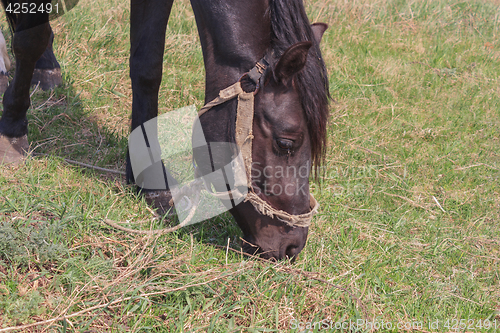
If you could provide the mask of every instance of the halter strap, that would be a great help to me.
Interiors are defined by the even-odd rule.
[[[213,107],[221,104],[234,98],[240,94],[244,92],[241,87],[241,82],[239,81],[234,84],[224,89],[219,92],[219,96],[213,100],[202,107],[198,113],[198,117],[199,117],[208,111]]]
[[[245,167],[245,175],[241,175],[240,169],[236,170],[235,175],[237,181],[246,178],[246,185],[249,190],[246,196],[244,195],[236,188],[230,191],[211,193],[220,198],[231,198],[245,196],[245,201],[249,201],[260,214],[277,219],[292,227],[306,227],[310,225],[313,216],[317,211],[319,207],[318,203],[311,193],[309,200],[310,211],[304,214],[296,215],[275,208],[256,194],[253,188],[251,181],[252,152],[253,130],[254,102],[254,96],[259,89],[260,79],[269,65],[265,59],[261,59],[249,72],[245,73],[242,77],[247,76],[255,83],[257,88],[254,92],[245,92],[241,87],[241,78],[234,84],[220,91],[218,97],[208,103],[199,110],[198,117],[199,117],[214,107],[232,99],[238,97],[235,141],[239,149],[240,149]]]

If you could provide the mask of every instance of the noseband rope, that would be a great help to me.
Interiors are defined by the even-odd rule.
[[[225,197],[243,196],[236,187],[242,185],[247,186],[248,190],[244,202],[249,201],[260,214],[274,218],[276,218],[291,227],[309,227],[313,216],[317,211],[319,207],[318,203],[311,193],[309,201],[310,209],[308,213],[297,215],[293,215],[287,212],[275,208],[256,194],[253,188],[251,178],[252,156],[253,128],[254,106],[254,96],[259,92],[260,80],[269,65],[265,59],[261,59],[250,71],[246,73],[234,84],[225,89],[221,90],[218,97],[205,105],[198,113],[198,118],[205,113],[214,107],[232,99],[238,97],[236,128],[235,139],[242,156],[245,167],[245,176],[240,173],[241,168],[235,168],[235,189],[229,192],[219,192],[213,194],[220,198]],[[241,87],[241,79],[246,76],[256,84],[256,90],[252,92],[245,92]]]

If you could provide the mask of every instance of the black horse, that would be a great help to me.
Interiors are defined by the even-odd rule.
[[[305,245],[308,231],[307,225],[295,226],[281,216],[301,217],[310,214],[309,175],[312,167],[320,163],[325,149],[328,112],[328,79],[319,47],[320,39],[327,26],[323,24],[310,25],[301,0],[256,0],[252,1],[208,0],[191,0],[202,46],[206,73],[206,102],[214,100],[222,90],[240,81],[244,92],[254,92],[255,98],[249,138],[253,138],[250,154],[252,165],[247,170],[249,191],[256,195],[258,203],[246,201],[230,210],[244,234],[243,248],[246,252],[259,253],[266,258],[295,258]],[[133,91],[132,130],[158,115],[158,94],[161,81],[166,27],[174,0],[131,0],[131,42],[130,73]],[[26,112],[29,105],[29,87],[35,64],[49,43],[51,32],[46,13],[10,15],[15,27],[13,48],[16,59],[16,71],[14,79],[4,96],[4,110],[0,123],[0,138],[17,148],[27,145],[27,125]],[[238,97],[212,107],[199,118],[207,142],[235,142]],[[130,160],[127,156],[127,182],[135,183]],[[163,197],[169,198],[169,184],[165,184]],[[227,164],[227,157],[221,156],[219,166]],[[11,148],[2,147],[0,142],[0,153]]]

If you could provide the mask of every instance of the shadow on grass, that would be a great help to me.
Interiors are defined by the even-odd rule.
[[[35,87],[32,91],[32,105],[28,111],[29,132],[28,139],[35,159],[45,159],[53,157],[57,157],[124,172],[125,168],[128,134],[125,130],[119,131],[102,125],[91,110],[86,109],[80,95],[68,82],[72,79],[63,75],[63,84],[50,91],[43,91]],[[239,249],[241,245],[241,239],[242,233],[229,213],[225,213],[219,216],[185,227],[177,231],[177,238],[190,240],[191,234],[198,243],[210,243],[227,246],[229,238],[229,245],[234,248]],[[73,166],[69,168],[76,168],[80,170],[79,174],[88,180],[101,183],[116,195],[125,190],[128,196],[139,202],[144,200],[135,187],[127,184],[123,175],[95,171],[81,166]],[[169,219],[159,224],[154,228],[167,228],[178,223]],[[138,206],[149,210],[144,203]]]

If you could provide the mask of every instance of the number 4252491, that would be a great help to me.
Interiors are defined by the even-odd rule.
[[[478,321],[473,319],[467,319],[469,320],[463,319],[460,320],[456,319],[452,319],[445,322],[443,326],[448,329],[454,331],[468,329],[466,330],[485,329],[489,330],[491,329],[496,330],[500,328],[500,323],[496,319],[492,320],[487,319]]]
[[[6,9],[5,8],[6,12],[15,14],[19,14],[24,13],[22,14],[30,13],[28,14],[45,13],[49,14],[54,13],[58,14],[59,7],[57,2],[54,6],[50,3],[41,4],[37,6],[37,4],[33,3],[9,3]]]

